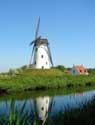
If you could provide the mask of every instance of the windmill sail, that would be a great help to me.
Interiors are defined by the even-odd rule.
[[[33,54],[34,52],[35,46],[33,46],[31,55],[30,59],[30,63],[29,63],[31,66]]]
[[[39,17],[36,30],[35,35],[35,41],[37,39],[39,30],[40,22],[40,17]]]
[[[52,68],[53,66],[53,62],[50,49],[49,44],[48,45],[48,52],[51,64],[52,64]]]
[[[30,57],[30,62],[29,65],[31,65],[32,61],[33,54],[35,49],[35,43],[36,43],[36,41],[38,41],[41,38],[41,36],[40,37],[38,37],[39,27],[40,26],[40,17],[39,16],[38,23],[37,24],[36,32],[35,32],[35,40],[32,41],[30,44],[30,46],[33,45],[33,49],[32,49],[31,57]],[[38,37],[38,38],[37,38]]]

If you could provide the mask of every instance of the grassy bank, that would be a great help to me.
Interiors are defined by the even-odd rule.
[[[14,75],[14,73],[10,73],[2,74],[0,76],[0,90],[1,92],[16,91],[21,91],[34,90],[38,90],[42,89],[43,90],[57,88],[66,88],[79,87],[92,86],[90,85],[94,86],[95,84],[95,75],[86,75],[88,76],[82,75],[73,75],[67,74],[62,71],[57,69],[43,70],[26,69],[23,70],[18,72],[17,71]]]

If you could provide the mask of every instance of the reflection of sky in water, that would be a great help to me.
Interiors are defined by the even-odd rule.
[[[50,112],[54,113],[60,111],[62,108],[64,111],[64,107],[68,106],[69,104],[69,107],[76,107],[83,102],[88,101],[94,96],[95,96],[95,90],[91,91],[90,91],[82,93],[71,94],[67,95],[59,96],[50,97],[51,102],[53,98],[53,100],[54,106],[53,104],[52,111]],[[9,112],[11,102],[11,100],[6,100],[8,101],[4,100],[6,101],[0,101],[0,115],[4,114],[5,112],[6,114],[6,116]],[[24,112],[28,111],[29,114],[31,112],[30,108],[31,109],[32,106],[33,110],[34,110],[35,105],[34,107],[34,99],[30,98],[32,99],[27,100],[29,99],[26,100],[26,104]],[[16,107],[18,111],[22,106],[24,104],[25,100],[15,100],[15,109]]]
[[[19,113],[19,109],[20,111],[22,107],[25,102],[26,101],[26,105],[24,109],[24,113],[28,111],[29,114],[31,111],[30,109],[33,108],[33,100],[29,101],[31,100],[16,100],[15,101],[14,109],[16,109]],[[13,100],[8,100],[6,101],[0,101],[0,116],[5,114],[5,112],[7,116],[9,114],[11,102]]]
[[[53,114],[55,112],[61,111],[63,109],[64,111],[64,108],[69,107],[67,106],[72,107],[76,107],[80,106],[81,103],[85,103],[86,100],[86,102],[89,101],[91,99],[92,99],[93,96],[95,96],[95,91],[94,90],[92,91],[81,93],[79,93],[67,95],[59,96],[55,96],[54,99],[55,104],[52,110]]]

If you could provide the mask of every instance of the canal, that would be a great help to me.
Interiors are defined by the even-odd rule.
[[[12,123],[12,124],[29,125],[70,125],[83,125],[81,124],[87,125],[91,125],[95,124],[95,89],[91,90],[81,91],[66,93],[64,93],[63,90],[58,90],[41,91],[33,92],[15,93],[11,95],[1,95],[0,98],[0,125],[8,125]]]

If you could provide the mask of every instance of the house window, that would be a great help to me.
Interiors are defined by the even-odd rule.
[[[41,59],[42,58],[45,56],[41,55]]]
[[[46,62],[46,66],[48,63],[49,62]]]
[[[82,72],[82,70],[79,71]]]
[[[88,70],[84,70],[85,74],[87,71]]]
[[[75,74],[75,70],[73,70],[73,74]]]
[[[42,66],[42,69],[44,69],[44,66]]]

